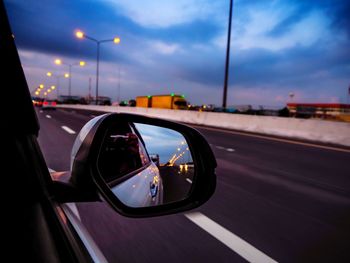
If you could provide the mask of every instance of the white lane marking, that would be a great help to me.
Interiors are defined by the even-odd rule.
[[[80,215],[76,205],[75,203],[66,203],[66,204],[76,216],[81,222],[81,220]]]
[[[61,126],[63,130],[64,130],[68,133],[71,134],[75,134],[76,132],[68,127],[66,126]]]
[[[41,110],[38,112],[43,113],[43,111]]]
[[[293,139],[288,139],[276,138],[262,135],[258,135],[241,132],[236,131],[224,130],[210,127],[206,127],[195,125],[191,125],[194,127],[198,127],[198,128],[210,130],[225,133],[241,135],[245,136],[258,138],[275,141],[293,144],[305,146],[322,149],[331,150],[342,152],[350,153],[350,150],[331,146],[325,146],[312,143],[307,143],[295,141],[291,140]]]
[[[49,115],[46,115],[46,117],[50,119],[51,118],[53,118]]]
[[[220,241],[245,259],[250,262],[257,262],[261,263],[268,262],[277,262],[245,241],[229,231],[212,220],[206,216],[199,212],[194,212],[190,213],[186,213],[185,216],[194,223]]]
[[[191,180],[188,178],[186,178],[186,181],[190,183],[191,184],[192,184],[192,180]]]
[[[234,152],[235,150],[231,148],[226,148],[222,146],[215,146],[216,148],[221,150],[225,150],[229,152]]]

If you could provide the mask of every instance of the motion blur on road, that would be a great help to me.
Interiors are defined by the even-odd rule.
[[[258,262],[344,262],[350,260],[350,165],[350,150],[307,145],[301,142],[289,141],[282,142],[271,138],[261,138],[254,135],[203,127],[197,127],[208,140],[216,156],[218,164],[217,175],[218,179],[216,193],[207,203],[195,211],[189,213],[145,219],[131,219],[118,215],[104,203],[77,203],[77,210],[82,221],[108,260],[112,262],[245,262],[246,260]],[[63,109],[49,112],[36,108],[41,127],[39,139],[48,167],[56,171],[69,170],[70,152],[76,135],[87,121],[101,113]]]

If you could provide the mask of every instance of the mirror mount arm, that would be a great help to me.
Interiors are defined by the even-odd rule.
[[[75,202],[90,202],[101,201],[96,189],[81,189],[73,184],[68,182],[53,181],[52,186],[51,184],[51,189],[55,200],[60,203]]]

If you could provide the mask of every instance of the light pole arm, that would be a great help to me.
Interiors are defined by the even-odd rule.
[[[98,102],[98,97],[99,79],[99,69],[100,51],[100,45],[101,43],[110,42],[115,42],[117,45],[120,41],[120,38],[118,37],[112,39],[98,40],[92,37],[87,35],[80,31],[76,33],[76,34],[78,38],[85,38],[94,42],[97,44],[96,64],[96,93],[95,102],[97,106]]]
[[[98,41],[101,43],[108,42],[114,42],[114,39],[107,39],[106,40],[102,40]]]
[[[96,39],[85,34],[84,33],[84,38],[88,39],[97,43],[99,42],[101,42]]]

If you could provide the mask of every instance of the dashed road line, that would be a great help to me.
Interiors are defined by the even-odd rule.
[[[46,115],[46,118],[50,118],[48,119],[53,118],[49,115]]]
[[[192,180],[188,178],[186,178],[186,181],[190,183],[191,184],[192,184]]]
[[[199,212],[193,212],[191,213],[186,213],[185,216],[194,223],[231,249],[249,262],[270,263],[278,261],[276,261],[262,252],[245,241],[228,230],[209,218],[203,214]]]
[[[71,134],[76,134],[76,132],[68,127],[66,126],[62,126],[60,127],[68,133]]]
[[[222,149],[221,150],[225,149],[225,147],[221,146],[214,146],[218,149]]]
[[[214,147],[221,150],[225,150],[229,152],[234,152],[235,150],[231,148],[227,148],[222,146],[216,146]],[[213,144],[212,146],[214,146]]]

